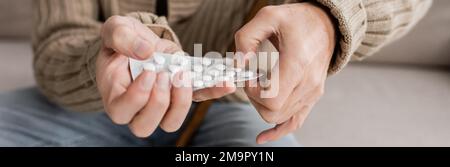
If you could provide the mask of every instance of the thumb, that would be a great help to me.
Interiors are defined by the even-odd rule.
[[[143,24],[134,18],[118,16],[113,16],[107,20],[103,26],[102,31],[102,37],[104,46],[126,56],[141,60],[149,58],[155,50],[155,44],[161,39]]]
[[[241,29],[236,32],[235,37],[236,51],[244,54],[248,56],[248,53],[255,53],[262,42],[263,41],[277,34],[278,30],[277,31],[279,22],[275,19],[271,19],[266,17],[260,12],[250,21],[241,28]],[[248,58],[250,57],[245,57]]]

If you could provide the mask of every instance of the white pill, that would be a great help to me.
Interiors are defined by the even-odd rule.
[[[164,65],[158,64],[156,64],[155,67],[156,67],[156,71],[159,71],[157,72],[164,70]]]
[[[182,52],[174,52],[176,53],[172,54],[173,56],[180,57],[186,57],[187,56],[186,53]]]
[[[213,79],[213,77],[209,75],[204,75],[203,77],[203,81],[212,81]]]
[[[157,54],[156,53],[153,57],[154,60],[157,64],[162,65],[165,63],[165,58],[161,55]]]
[[[226,65],[233,65],[234,63],[234,59],[226,58],[225,57],[224,61]]]
[[[216,81],[226,81],[226,78],[223,76],[218,76],[213,79]]]
[[[212,60],[208,58],[203,58],[202,61],[202,65],[209,66],[212,62]]]
[[[180,71],[181,71],[182,67],[180,66],[175,65],[171,65],[170,64],[169,69],[170,72],[175,74],[176,73]]]
[[[182,57],[181,56],[173,55],[171,58],[171,64],[179,64],[182,60],[181,61]]]
[[[200,65],[194,65],[193,67],[193,71],[196,72],[202,72],[203,71],[203,67]]]
[[[173,56],[172,61],[171,59],[171,64],[177,64],[183,66],[185,66],[189,64],[189,60],[184,56]]]
[[[193,83],[193,87],[198,87],[196,88],[203,87],[204,86],[204,82],[200,80],[194,80]]]
[[[143,69],[147,71],[156,71],[156,68],[154,64],[150,63],[144,63],[143,65]]]
[[[184,67],[185,66],[189,65],[189,60],[185,59],[181,61],[180,60],[179,65],[180,65]]]
[[[198,65],[197,64],[201,65],[202,63],[202,58],[198,57],[191,57],[191,60],[189,60],[193,63],[192,64]]]
[[[216,70],[210,70],[206,72],[208,74],[213,76],[217,76],[220,75],[220,71]]]
[[[191,74],[193,78],[200,78],[201,80],[202,74],[201,72],[192,72],[191,70]]]
[[[241,72],[243,70],[240,68],[235,68],[234,71],[237,72]]]
[[[225,76],[229,77],[233,77],[237,74],[233,71],[226,71]]]
[[[224,64],[214,64],[214,68],[218,70],[223,71],[227,68],[226,67]]]

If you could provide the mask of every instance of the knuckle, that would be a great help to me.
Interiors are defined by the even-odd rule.
[[[283,10],[277,10],[278,7],[277,6],[269,5],[270,6],[266,6],[261,9],[259,13],[264,16],[267,17],[274,19],[282,19],[283,17]]]
[[[137,105],[143,107],[144,107],[147,102],[148,98],[148,96],[146,96],[145,92],[137,91],[139,92],[132,92],[132,95],[127,97],[129,97],[129,104]]]
[[[238,41],[244,38],[245,34],[244,30],[242,29],[241,29],[237,31],[234,36],[235,40]]]
[[[275,6],[271,5],[267,5],[269,6],[266,6],[260,9],[259,13],[262,14],[267,15],[271,15],[275,12],[274,11]]]
[[[103,37],[110,35],[109,33],[111,33],[111,29],[117,26],[118,25],[122,24],[123,20],[122,16],[115,15],[110,17],[105,21],[105,22],[102,27],[101,32],[102,36],[105,36]]]
[[[117,25],[122,23],[124,18],[122,17],[124,16],[115,15],[110,17],[105,21],[105,25]]]
[[[111,42],[112,46],[117,46],[119,41],[124,38],[128,35],[132,33],[131,29],[125,26],[120,25],[115,27],[114,27],[111,33],[112,40]]]
[[[167,110],[167,109],[169,106],[170,101],[166,94],[160,93],[156,93],[156,96],[153,96],[153,102],[155,105],[156,106],[160,109]]]

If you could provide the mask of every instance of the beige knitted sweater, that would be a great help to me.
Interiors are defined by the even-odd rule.
[[[226,52],[228,47],[232,43],[234,34],[243,23],[244,17],[249,11],[254,0],[168,0],[169,12],[168,18],[153,16],[156,0],[76,0],[34,0],[34,24],[33,41],[35,78],[41,91],[51,100],[64,107],[77,111],[94,111],[103,109],[100,96],[97,90],[95,80],[95,60],[101,44],[99,37],[99,31],[103,21],[113,15],[128,15],[138,19],[160,36],[180,43],[185,51],[192,54],[194,43],[203,43],[203,52],[210,51]],[[431,4],[431,0],[315,0],[328,8],[338,23],[339,42],[329,70],[330,74],[336,73],[341,69],[352,59],[362,59],[371,55],[385,45],[409,31],[425,14]],[[269,0],[271,4],[283,4],[285,0]],[[240,95],[233,95],[240,99],[244,99]]]

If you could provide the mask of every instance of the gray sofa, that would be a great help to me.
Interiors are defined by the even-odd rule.
[[[304,146],[450,146],[450,9],[450,1],[436,0],[430,12],[407,37],[393,43],[372,57],[362,62],[356,62],[352,63],[340,73],[328,79],[325,95],[313,110],[303,127],[295,133],[297,137]],[[8,0],[0,2],[0,53],[2,60],[0,64],[0,91],[7,91],[35,85],[32,74],[32,54],[29,36],[32,15],[30,11],[31,5],[31,0]]]

